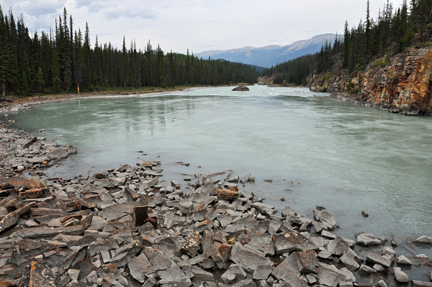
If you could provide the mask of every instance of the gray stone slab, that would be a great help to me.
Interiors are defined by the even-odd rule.
[[[164,281],[171,285],[171,286],[175,284],[179,287],[187,287],[192,285],[190,278],[186,276],[184,272],[178,267],[174,261],[170,261],[171,264],[169,268],[165,270],[157,272],[162,281]]]

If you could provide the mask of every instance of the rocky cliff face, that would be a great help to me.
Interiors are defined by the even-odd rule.
[[[258,84],[261,85],[272,85],[273,83],[273,77],[270,77],[265,76],[261,77],[258,77]]]
[[[325,75],[313,75],[309,80],[310,90],[335,93],[344,93],[339,95],[371,107],[378,107],[382,109],[397,113],[402,113],[408,115],[432,115],[432,47],[425,47],[417,48],[413,47],[402,53],[396,55],[389,59],[384,57],[376,60],[361,73],[354,75],[347,75],[345,71],[341,69],[341,63],[336,64],[332,72]]]

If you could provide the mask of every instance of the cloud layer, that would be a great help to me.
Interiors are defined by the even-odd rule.
[[[366,0],[355,0],[347,2],[346,0],[331,0],[327,1],[313,0],[298,1],[290,0],[271,0],[267,1],[245,0],[221,0],[217,1],[203,0],[147,0],[143,1],[129,0],[114,1],[80,0],[0,0],[0,4],[5,14],[12,7],[15,18],[22,14],[25,22],[31,33],[42,30],[49,31],[54,25],[54,19],[63,14],[63,6],[73,16],[75,29],[84,30],[87,21],[89,25],[93,43],[97,34],[100,43],[111,42],[114,46],[121,47],[124,35],[128,41],[136,40],[138,47],[143,49],[150,38],[154,47],[158,44],[166,51],[185,53],[187,49],[195,53],[207,50],[219,50],[237,48],[248,46],[260,47],[270,45],[285,45],[320,34],[342,32],[346,20],[351,26],[358,25],[360,19],[365,19],[366,11]],[[370,0],[371,17],[377,18],[378,10],[385,5],[386,0]],[[402,0],[394,0],[393,7],[400,7]]]

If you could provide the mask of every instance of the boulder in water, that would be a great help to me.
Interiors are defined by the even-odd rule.
[[[248,87],[244,85],[239,85],[241,86],[238,86],[231,91],[249,91],[249,88]]]

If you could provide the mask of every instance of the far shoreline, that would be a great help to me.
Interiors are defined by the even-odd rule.
[[[79,100],[84,99],[94,99],[121,98],[125,98],[154,95],[182,91],[188,91],[210,87],[212,86],[181,86],[176,88],[158,88],[154,87],[147,89],[140,89],[128,91],[117,91],[113,90],[92,92],[74,93],[47,94],[27,96],[20,96],[14,95],[6,96],[4,100],[0,99],[0,114],[5,114],[11,112],[17,112],[29,106],[44,104]]]

